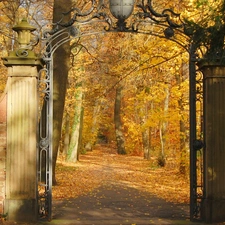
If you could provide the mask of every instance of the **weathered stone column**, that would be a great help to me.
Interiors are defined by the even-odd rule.
[[[225,66],[209,65],[201,65],[200,69],[203,73],[204,81],[204,138],[205,142],[204,157],[204,162],[205,180],[204,178],[205,186],[204,194],[205,198],[202,207],[202,216],[205,222],[210,223],[221,222],[225,222]]]
[[[10,53],[9,57],[4,59],[4,63],[8,68],[8,83],[7,106],[7,149],[6,172],[6,198],[4,206],[4,212],[8,214],[8,220],[13,221],[37,221],[37,192],[36,188],[37,177],[36,173],[37,167],[36,147],[37,139],[37,123],[38,95],[37,90],[38,74],[38,70],[41,66],[41,61],[37,58],[32,50],[26,49],[26,41],[29,45],[30,39],[27,34],[36,29],[29,25],[25,19],[20,24],[13,29],[19,32],[17,34],[23,38],[19,40],[20,45],[18,49]],[[19,34],[20,30],[23,34]]]
[[[5,184],[6,160],[6,96],[7,96],[5,92],[1,97],[0,95],[0,213],[1,215],[4,214],[3,204],[5,199]]]

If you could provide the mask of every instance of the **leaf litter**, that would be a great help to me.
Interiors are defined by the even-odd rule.
[[[99,145],[97,148],[84,155],[80,155],[80,160],[76,163],[66,163],[61,156],[57,162],[56,173],[57,185],[53,187],[53,199],[66,199],[75,198],[82,195],[92,194],[99,186],[106,185],[108,189],[111,184],[119,184],[126,186],[135,188],[155,195],[169,202],[178,203],[189,203],[189,178],[180,175],[177,169],[165,167],[163,168],[157,168],[149,161],[143,159],[143,157],[138,156],[118,155],[115,148],[109,146]]]

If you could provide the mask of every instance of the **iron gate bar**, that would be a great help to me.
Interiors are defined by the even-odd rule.
[[[198,137],[197,132],[197,112],[196,105],[197,101],[201,101],[202,93],[199,93],[204,90],[198,88],[202,88],[203,80],[201,79],[197,81],[197,77],[196,64],[197,60],[196,53],[197,49],[195,45],[190,45],[189,60],[189,113],[190,135],[190,175],[190,220],[193,221],[197,220],[201,220],[201,205],[203,198],[204,183],[203,182],[203,146],[202,137]],[[198,170],[200,167],[200,183],[198,178],[199,174]],[[200,160],[200,165],[198,162],[198,157]],[[200,86],[197,86],[197,83],[200,84]],[[200,111],[200,118],[202,115]],[[202,120],[200,125],[202,127]],[[200,134],[202,130],[200,127]]]
[[[37,185],[38,207],[38,212],[39,218],[46,218],[51,221],[52,214],[51,216],[52,204],[52,129],[52,114],[53,116],[52,109],[53,101],[52,94],[53,90],[52,86],[53,84],[52,80],[51,65],[51,61],[44,59],[46,67],[39,72],[39,96],[42,97],[42,103],[40,107],[39,134],[39,142],[37,148],[37,158],[38,164],[37,162],[38,167],[37,174]],[[44,78],[42,77],[43,75],[44,72]]]
[[[196,171],[194,166],[196,163],[196,154],[194,148],[194,144],[193,144],[196,139],[196,107],[195,102],[196,78],[196,64],[195,66],[196,61],[196,57],[195,53],[196,49],[192,46],[190,47],[189,60],[189,107],[190,105],[189,112],[190,133],[190,185],[190,219],[193,220],[194,218],[195,211],[196,205],[196,200],[194,197],[195,192],[196,192],[195,188],[196,184]]]

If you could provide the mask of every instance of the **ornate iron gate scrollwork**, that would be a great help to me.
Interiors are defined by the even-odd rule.
[[[204,155],[203,146],[204,148],[203,139],[203,125],[204,127],[203,120],[203,75],[200,71],[196,70],[196,64],[197,60],[195,51],[191,51],[190,56],[190,62],[189,69],[190,77],[189,81],[190,95],[189,93],[190,99],[190,216],[191,221],[197,220],[201,220],[201,207],[202,201],[204,197],[204,169],[203,165],[204,161]]]
[[[196,160],[194,160],[195,173],[193,174],[195,177],[195,181],[193,184],[194,194],[193,192],[193,197],[195,200],[196,204],[194,208],[193,220],[194,219],[201,220],[201,207],[202,201],[204,197],[204,164],[203,166],[204,158],[203,160],[204,154],[203,148],[204,146],[202,139],[203,140],[203,91],[203,74],[199,71],[197,71],[196,76],[196,139],[193,144],[193,149],[195,152],[195,156]]]
[[[39,128],[38,133],[39,135],[38,140],[39,140],[37,148],[37,157],[38,161],[37,166],[38,164],[37,173],[37,186],[38,206],[38,210],[39,218],[46,218],[51,221],[52,196],[52,139],[53,123],[52,119],[53,115],[52,85],[51,59],[44,59],[45,63],[45,68],[39,71],[39,100],[40,98],[39,105]]]
[[[45,45],[43,52],[43,60],[46,67],[39,71],[39,112],[39,128],[38,132],[37,157],[37,186],[38,206],[38,210],[39,218],[44,218],[50,221],[52,218],[52,153],[53,143],[52,139],[53,133],[53,55],[57,48],[63,44],[76,37],[71,36],[71,26],[59,30],[47,31],[44,35],[43,41]],[[76,30],[75,26],[73,30]]]
[[[76,19],[72,18],[71,21],[65,24],[64,23],[60,24],[61,20],[57,23],[55,28],[52,30],[46,31],[43,36],[42,43],[44,47],[42,53],[45,66],[39,73],[39,100],[40,98],[39,107],[39,130],[37,131],[38,135],[37,154],[37,186],[38,210],[39,218],[43,218],[51,220],[52,216],[52,149],[53,143],[52,139],[53,127],[53,56],[55,52],[60,46],[69,41],[83,36],[94,34],[100,32],[93,32],[85,31],[80,33],[77,27],[73,25]],[[86,17],[94,11],[93,7],[88,13],[84,14],[77,12],[75,16]],[[94,16],[83,21],[79,21],[80,24],[85,23],[91,20],[97,16],[95,14]]]

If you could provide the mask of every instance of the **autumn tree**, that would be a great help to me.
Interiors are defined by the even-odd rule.
[[[125,146],[124,142],[125,142],[123,131],[122,123],[121,118],[121,109],[122,95],[122,91],[123,89],[122,85],[118,85],[116,88],[115,102],[114,111],[114,116],[115,130],[117,145],[117,150],[118,154],[126,154]]]
[[[71,131],[68,135],[68,133],[64,134],[67,136],[70,136],[69,145],[66,154],[66,160],[70,162],[74,162],[78,161],[79,153],[81,150],[82,131],[83,125],[83,97],[84,93],[83,88],[83,84],[82,77],[84,76],[85,72],[82,66],[79,70],[74,71],[76,74],[73,75],[73,83],[71,78],[70,81],[70,85],[73,88],[69,87],[73,90],[72,93],[72,98],[74,101],[73,105],[74,109],[73,111],[72,109],[72,116],[68,109],[68,112],[67,110],[66,118],[70,117],[72,120],[71,127]],[[79,58],[78,55],[77,58]]]
[[[34,1],[19,1],[21,0],[9,1],[4,0],[0,2],[0,7],[1,17],[0,22],[1,28],[0,32],[1,52],[1,56],[4,57],[8,55],[10,50],[11,52],[17,44],[16,40],[16,33],[12,29],[13,26],[20,22],[23,18],[27,18],[30,23],[37,28],[37,30],[32,37],[32,41],[36,41],[37,38],[34,36],[41,36],[42,29],[52,20],[51,14],[52,4],[52,0]],[[1,76],[1,82],[0,89],[4,89],[6,81],[6,76]],[[5,66],[1,65],[2,74],[5,74]],[[40,53],[39,49],[34,49],[38,55]]]
[[[14,41],[13,39],[14,37],[12,28],[15,23],[19,21],[18,19],[19,12],[21,12],[20,8],[19,10],[20,5],[20,1],[1,1],[0,4],[0,10],[1,14],[0,25],[1,26],[0,35],[1,57],[4,57],[8,55],[9,51],[13,50]],[[6,69],[1,60],[0,67],[1,74],[0,79],[0,94],[4,91],[7,79],[6,72],[7,74]]]
[[[175,75],[173,69],[175,56],[182,57],[177,53],[182,49],[175,48],[172,42],[155,38],[150,35],[137,35],[136,38],[127,35],[123,41],[119,42],[115,41],[115,34],[108,34],[103,38],[97,38],[84,45],[85,52],[91,56],[79,64],[85,64],[84,101],[84,130],[82,135],[85,143],[91,143],[91,147],[97,139],[96,134],[106,126],[102,119],[103,119],[102,113],[107,111],[108,115],[107,126],[112,128],[112,97],[115,93],[117,87],[122,84],[123,86],[123,102],[122,106],[123,113],[121,119],[124,122],[123,129],[125,136],[125,146],[129,153],[136,150],[142,152],[142,148],[148,149],[146,155],[150,155],[148,144],[152,150],[157,149],[157,155],[161,152],[167,156],[172,154],[179,142],[174,136],[179,136],[178,130],[179,126],[179,119],[176,124],[173,120],[174,118],[172,113],[175,109],[170,98],[171,89],[175,80]],[[130,110],[133,100],[138,94],[134,92],[138,87],[140,100],[137,102],[139,109],[135,111]],[[109,107],[104,111],[102,102]],[[165,3],[159,6],[163,8],[168,6]],[[178,7],[173,1],[172,7]],[[86,41],[81,37],[82,43]],[[102,44],[96,44],[99,40]],[[149,105],[145,111],[146,104]],[[143,104],[141,109],[139,104]],[[94,137],[92,141],[90,137]],[[161,132],[161,140],[160,137],[160,130]],[[123,51],[119,50],[123,48]]]
[[[60,46],[59,46],[55,53],[53,57],[54,63],[54,67],[53,74],[54,72],[53,81],[53,141],[53,180],[53,184],[56,184],[55,170],[60,138],[61,140],[61,135],[62,121],[64,109],[64,105],[66,93],[68,74],[70,66],[70,43],[68,42]],[[72,6],[72,2],[69,0],[66,3],[62,0],[54,0],[53,15],[53,23],[57,24],[62,18],[62,13],[70,10]],[[64,17],[62,22],[68,22],[70,19],[70,13]]]

